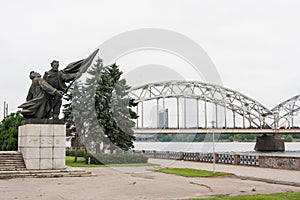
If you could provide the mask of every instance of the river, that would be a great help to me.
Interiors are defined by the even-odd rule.
[[[213,142],[134,142],[135,150],[148,150],[165,151],[188,152],[201,152],[205,153],[213,151]],[[222,153],[226,152],[229,153],[257,154],[265,154],[263,155],[269,154],[274,155],[291,156],[295,156],[300,157],[300,142],[285,142],[285,146],[286,152],[281,152],[267,153],[257,152],[254,150],[255,142],[215,142],[215,152]]]

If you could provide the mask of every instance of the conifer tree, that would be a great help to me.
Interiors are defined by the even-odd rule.
[[[79,137],[82,135],[87,131],[84,128],[83,123],[84,125],[84,119],[81,114],[86,108],[85,99],[82,97],[86,96],[83,94],[84,90],[82,90],[82,85],[80,81],[75,81],[71,87],[69,89],[64,98],[67,102],[64,106],[63,111],[63,118],[66,124],[67,131],[66,129],[66,131],[68,136],[74,136],[75,149],[75,153],[74,162],[77,162],[77,153],[82,143],[82,138]]]
[[[122,73],[116,64],[114,64],[107,67],[103,72],[101,76],[101,80],[98,85],[95,98],[96,100],[96,109],[99,123],[102,128],[103,126],[104,133],[110,141],[113,144],[126,151],[133,147],[133,140],[135,140],[132,129],[135,125],[134,121],[131,120],[137,118],[136,113],[130,108],[137,105],[133,103],[133,100],[128,98],[127,95],[130,88],[126,83],[127,82],[123,79],[120,80]],[[115,148],[111,147],[111,152]]]
[[[83,90],[85,90],[85,99],[86,109],[83,113],[83,117],[86,119],[85,126],[88,132],[88,133],[85,138],[86,142],[85,143],[87,147],[91,147],[95,146],[96,153],[100,153],[100,147],[101,143],[105,143],[106,139],[106,137],[104,137],[103,129],[98,122],[95,107],[96,103],[95,102],[96,90],[98,86],[101,82],[101,75],[104,68],[102,59],[98,58],[95,64],[91,67],[90,68],[87,72],[89,76],[86,80]],[[94,148],[89,149],[94,151]]]
[[[95,64],[87,71],[88,75],[85,84],[74,84],[73,93],[66,97],[72,97],[72,104],[66,104],[64,111],[65,116],[64,117],[66,120],[73,119],[76,125],[76,132],[81,136],[81,140],[86,147],[92,147],[88,150],[96,150],[96,153],[100,153],[100,147],[102,143],[104,147],[111,143],[110,148],[111,152],[115,149],[115,145],[124,150],[128,150],[133,147],[133,140],[135,140],[132,128],[136,125],[132,119],[136,119],[138,116],[131,108],[137,105],[134,101],[127,96],[130,88],[124,79],[120,79],[122,74],[119,67],[115,64],[105,67],[104,68],[102,60],[98,58]]]

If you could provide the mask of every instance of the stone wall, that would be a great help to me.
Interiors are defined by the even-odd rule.
[[[274,168],[281,169],[285,169],[300,170],[300,158],[298,157],[289,157],[271,156],[259,156],[259,166],[261,167]]]
[[[212,153],[188,152],[178,152],[166,151],[144,150],[133,150],[132,153],[143,154],[151,158],[166,159],[183,160],[199,162],[207,162],[212,163],[214,158],[216,163],[223,164],[241,165],[258,167],[271,168],[283,169],[292,170],[300,170],[300,157],[278,156],[268,156],[256,154],[248,154],[222,153],[215,153],[215,157]]]
[[[18,151],[22,153],[25,163],[27,169],[65,169],[65,142],[66,130],[65,125],[61,124],[27,124],[19,126]]]

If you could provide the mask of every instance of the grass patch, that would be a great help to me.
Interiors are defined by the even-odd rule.
[[[299,192],[293,193],[294,192],[290,192],[286,193],[269,194],[265,195],[263,194],[257,195],[251,195],[228,197],[230,196],[223,197],[207,198],[202,198],[190,199],[193,200],[299,200],[300,198],[300,194]]]
[[[105,164],[107,165],[99,164],[90,164],[90,165],[85,163],[85,158],[83,157],[79,157],[77,158],[77,162],[74,162],[74,157],[72,156],[66,156],[66,164],[67,166],[76,167],[127,167],[144,166],[158,166],[157,164],[145,163],[139,163],[121,164]]]
[[[147,166],[159,166],[158,164],[146,163],[129,163],[127,164],[106,164],[103,166],[112,167],[132,167]]]
[[[83,157],[77,157],[77,162],[74,162],[74,157],[72,156],[66,156],[66,164],[67,166],[76,167],[100,167],[100,166],[95,164],[91,164],[89,165],[85,163],[85,158]]]
[[[229,176],[234,174],[223,172],[217,172],[213,173],[212,171],[201,170],[188,168],[161,168],[163,169],[158,169],[154,171],[164,173],[178,175],[186,177],[208,177],[225,176]]]

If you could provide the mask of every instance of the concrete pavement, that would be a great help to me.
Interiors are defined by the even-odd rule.
[[[0,179],[0,200],[21,199],[29,199],[34,200],[47,199],[63,199],[70,200],[77,199],[92,200],[96,199],[107,200],[117,200],[121,199],[130,200],[159,200],[184,199],[202,197],[255,194],[265,194],[283,192],[300,192],[300,187],[284,184],[273,184],[265,182],[246,179],[242,179],[238,177],[220,177],[198,178],[190,178],[167,174],[160,173],[152,171],[159,166],[146,166],[142,167],[106,167],[84,168],[86,170],[91,172],[97,176],[87,177],[73,177],[51,178],[30,178]],[[288,181],[299,182],[299,171],[278,170],[226,165],[216,165],[217,171],[225,171],[234,173],[240,176],[252,176],[258,178],[272,178],[281,181]],[[212,170],[212,164],[190,162],[186,161],[163,160],[157,159],[149,159],[149,162],[159,164],[163,167],[183,167]]]
[[[300,186],[300,170],[287,170],[279,169],[263,168],[248,166],[244,166],[224,164],[216,164],[215,167],[216,171],[220,171],[233,173],[238,176],[249,179],[254,180],[258,180],[267,182],[271,182],[290,185],[296,186]],[[213,171],[213,164],[211,163],[196,162],[188,161],[180,161],[161,159],[149,159],[149,162],[160,165],[163,167],[167,167],[190,168],[208,170]]]

